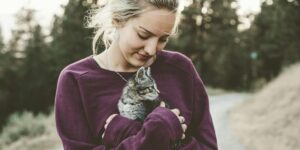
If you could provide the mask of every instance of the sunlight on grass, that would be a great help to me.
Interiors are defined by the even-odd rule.
[[[26,111],[22,112],[15,113],[10,116],[8,121],[1,134],[0,135],[0,149],[11,150],[39,150],[44,149],[42,150],[53,149],[57,145],[59,145],[59,139],[56,133],[55,127],[54,116],[53,111],[49,116],[41,114],[35,115],[31,112]]]

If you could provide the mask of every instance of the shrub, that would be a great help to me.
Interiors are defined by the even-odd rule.
[[[31,112],[25,111],[23,112],[17,112],[11,115],[8,120],[6,125],[3,129],[1,134],[0,135],[0,149],[6,145],[8,145],[22,138],[31,138],[39,136],[45,133],[47,129],[46,128],[48,122],[46,116],[42,114],[36,115],[35,115]]]

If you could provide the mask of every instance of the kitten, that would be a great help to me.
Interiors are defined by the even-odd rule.
[[[137,72],[135,76],[129,79],[127,85],[124,87],[122,95],[118,103],[118,107],[120,114],[121,115],[130,119],[135,120],[144,121],[145,117],[154,109],[159,105],[162,100],[159,97],[159,91],[156,85],[155,81],[152,77],[150,73],[150,68],[149,66],[147,70],[143,67],[141,67]],[[173,150],[177,150],[181,147],[182,143],[182,140],[177,140],[170,143],[170,148]],[[166,107],[169,108],[169,106],[166,102]]]
[[[150,67],[147,69],[143,67],[141,67],[137,72],[135,76],[129,79],[127,85],[124,87],[122,95],[118,103],[118,108],[121,115],[130,119],[135,120],[143,121],[148,114],[156,107],[160,105],[159,91],[154,80],[151,76],[150,71]]]

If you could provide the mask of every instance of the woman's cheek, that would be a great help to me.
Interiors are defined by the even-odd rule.
[[[143,47],[144,43],[145,42],[139,39],[133,38],[131,38],[133,39],[128,41],[130,41],[130,45],[131,49],[135,51],[143,49],[144,45]]]

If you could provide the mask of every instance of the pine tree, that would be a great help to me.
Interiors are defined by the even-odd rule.
[[[188,8],[183,11],[183,16],[179,30],[178,36],[174,39],[169,42],[171,42],[169,46],[173,49],[179,49],[184,53],[192,58],[204,81],[208,84],[213,86],[217,86],[225,88],[240,88],[244,81],[245,71],[243,68],[245,68],[244,58],[245,56],[244,52],[239,50],[239,34],[237,28],[239,21],[236,12],[236,7],[233,7],[236,2],[235,0],[225,0],[221,1],[213,0],[195,0]]]
[[[0,26],[0,53],[4,53],[3,52],[4,46],[4,39],[2,33],[2,29]],[[0,54],[0,55],[1,55],[2,54]]]
[[[53,100],[54,96],[50,89],[54,85],[50,85],[49,74],[50,76],[48,67],[51,65],[48,60],[48,46],[45,42],[45,37],[42,32],[42,29],[40,25],[36,25],[33,29],[30,37],[27,41],[24,50],[24,57],[25,57],[20,69],[19,68],[19,73],[21,77],[19,82],[22,83],[18,92],[21,97],[19,97],[19,102],[17,106],[16,105],[17,109],[25,109],[37,112],[43,111],[43,112],[47,111],[49,106],[53,105]]]
[[[257,78],[263,78],[268,81],[278,75],[284,66],[295,62],[300,61],[300,49],[299,51],[300,43],[299,37],[300,31],[299,27],[300,25],[300,8],[299,1],[273,0],[272,3],[266,2],[263,3],[261,8],[261,13],[257,15],[250,30],[254,34],[247,40],[256,42],[251,42],[254,46],[251,48],[258,52],[258,59],[256,64],[257,72]]]
[[[65,11],[63,16],[61,17],[56,16],[52,29],[51,36],[54,39],[51,43],[51,50],[55,58],[53,58],[57,71],[59,71],[65,66],[70,63],[89,55],[92,54],[91,44],[92,32],[84,27],[84,18],[89,8],[87,4],[86,0],[71,0],[65,7]]]
[[[4,42],[2,34],[2,30],[0,27],[0,110],[6,109],[5,108],[3,108],[4,104],[6,101],[6,91],[3,89],[5,89],[2,84],[1,86],[1,81],[4,80],[4,65],[6,65],[6,60],[4,49]],[[4,115],[0,113],[0,122],[3,122],[4,120]],[[1,128],[1,123],[0,125],[0,130]]]
[[[4,63],[2,67],[3,71],[0,80],[0,88],[2,99],[0,114],[1,126],[7,116],[11,113],[15,111],[29,110],[37,112],[40,111],[47,111],[50,104],[53,104],[53,96],[49,96],[54,93],[49,93],[48,75],[46,71],[48,66],[46,62],[47,54],[46,52],[47,46],[44,40],[41,27],[34,21],[34,10],[22,8],[18,13],[16,17],[17,23],[16,28],[12,32],[12,37],[8,43],[7,50],[3,54],[5,59],[0,61]]]

